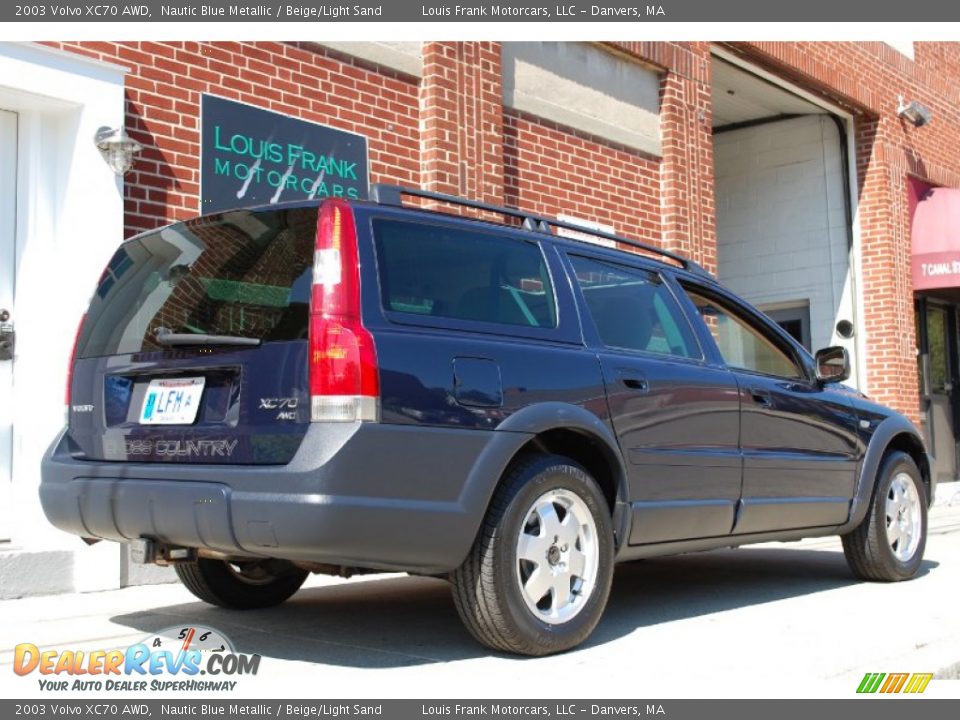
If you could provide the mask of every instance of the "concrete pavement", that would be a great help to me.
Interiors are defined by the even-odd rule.
[[[645,561],[618,567],[607,613],[590,641],[579,650],[552,658],[522,659],[490,653],[473,642],[459,622],[444,580],[384,575],[343,580],[315,576],[290,602],[276,609],[243,613],[222,610],[199,603],[180,585],[137,587],[107,592],[50,596],[0,602],[0,689],[4,697],[40,696],[36,673],[22,678],[12,673],[13,647],[22,641],[56,649],[89,650],[125,647],[160,629],[181,624],[201,624],[222,630],[241,652],[261,654],[260,674],[240,681],[234,696],[345,698],[408,697],[633,697],[852,697],[865,672],[937,672],[956,679],[960,665],[960,505],[941,504],[932,509],[926,559],[920,576],[910,582],[891,584],[860,583],[850,576],[836,538],[759,546]],[[929,685],[924,697],[960,697],[960,680],[937,679]]]

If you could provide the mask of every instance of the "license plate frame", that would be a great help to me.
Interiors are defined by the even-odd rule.
[[[200,406],[205,386],[205,377],[181,377],[177,378],[155,378],[149,381],[139,413],[139,425],[190,425],[195,423]]]

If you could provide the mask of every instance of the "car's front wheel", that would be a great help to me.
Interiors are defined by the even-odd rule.
[[[495,494],[473,548],[463,565],[451,576],[456,607],[469,632],[483,644],[494,649],[526,655],[540,656],[567,650],[583,642],[595,628],[607,603],[613,571],[613,537],[609,506],[598,485],[583,468],[562,456],[538,456],[521,460],[512,467]]]
[[[291,597],[302,585],[309,573],[296,567],[287,561],[271,559],[240,561],[228,561],[201,557],[194,561],[175,564],[175,570],[180,580],[190,592],[202,601],[222,607],[236,609],[252,609],[276,606]]]
[[[897,581],[911,578],[917,573],[923,560],[927,531],[927,499],[920,471],[911,457],[901,452],[891,452],[883,460],[866,518],[856,529],[841,538],[848,564],[855,575],[861,579],[879,581]]]

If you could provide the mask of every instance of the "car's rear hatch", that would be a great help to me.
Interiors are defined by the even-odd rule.
[[[316,207],[228,212],[166,227],[124,242],[104,271],[78,334],[73,371],[68,390],[69,434],[81,459],[117,461],[183,463],[267,464],[288,462],[299,447],[311,417],[307,359],[312,275],[318,212]]]

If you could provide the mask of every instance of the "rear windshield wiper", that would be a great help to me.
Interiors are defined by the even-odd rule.
[[[225,345],[248,346],[257,346],[261,345],[261,339],[241,336],[214,335],[201,333],[197,334],[191,333],[177,333],[168,332],[156,334],[156,341],[161,344],[174,346],[187,345]]]

